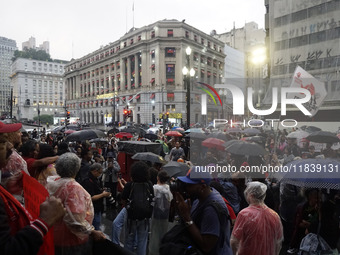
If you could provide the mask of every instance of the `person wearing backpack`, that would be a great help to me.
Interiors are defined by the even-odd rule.
[[[149,167],[145,162],[140,161],[134,163],[131,167],[130,173],[132,182],[128,182],[124,187],[122,194],[122,202],[128,213],[128,217],[125,234],[125,248],[131,251],[134,251],[135,238],[137,238],[137,249],[136,253],[139,255],[146,255],[146,250],[150,220],[153,210],[153,199],[154,195],[153,186],[149,179]]]
[[[212,178],[208,172],[196,172],[196,168],[192,167],[185,176],[178,177],[178,182],[179,188],[174,192],[176,209],[181,219],[181,224],[175,226],[163,236],[160,252],[161,255],[199,254],[214,255],[232,255],[229,239],[230,239],[230,223],[228,209],[221,195],[214,189],[208,186]],[[184,196],[186,193],[189,198],[185,201]]]

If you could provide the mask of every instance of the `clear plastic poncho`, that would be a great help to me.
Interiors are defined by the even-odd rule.
[[[61,178],[58,176],[51,176],[47,178],[47,188],[50,195],[61,199],[62,202],[66,209],[66,213],[62,221],[59,222],[54,225],[54,237],[56,246],[68,246],[77,245],[86,242],[88,239],[89,235],[93,229],[92,223],[94,215],[94,211],[91,196],[81,185],[72,178]]]
[[[257,182],[250,182],[245,190],[245,194],[251,194],[257,203],[252,203],[238,214],[232,233],[231,242],[236,241],[238,244],[238,255],[269,255],[278,254],[281,247],[281,243],[283,239],[283,228],[279,217],[277,213],[266,206],[263,202],[267,188],[265,184]]]

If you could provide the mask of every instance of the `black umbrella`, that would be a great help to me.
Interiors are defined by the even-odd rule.
[[[318,143],[335,143],[340,142],[339,138],[333,133],[326,131],[316,131],[318,132],[314,132],[305,138],[309,141],[310,141]]]
[[[138,132],[137,131],[135,128],[129,128],[131,127],[120,130],[120,132],[132,133],[131,134]]]
[[[229,134],[225,134],[220,132],[218,133],[211,133],[206,137],[209,138],[215,138],[220,139],[226,141],[231,140],[232,138]]]
[[[170,161],[170,162],[163,166],[162,169],[167,172],[170,177],[185,176],[189,169],[189,166],[186,164],[175,161]]]
[[[226,148],[235,143],[239,143],[242,141],[235,139],[227,141],[224,145]]]
[[[148,133],[144,135],[144,137],[152,141],[159,139],[158,138],[158,136],[156,134]]]
[[[107,133],[109,134],[118,133],[121,132],[116,128],[112,128],[114,129],[110,129]]]
[[[106,144],[110,142],[105,138],[95,138],[90,140],[89,141],[89,142],[94,143]]]
[[[65,140],[67,142],[78,141],[82,141],[89,140],[102,137],[106,137],[105,133],[99,130],[90,129],[88,130],[83,130],[77,131],[67,136]]]
[[[228,133],[242,133],[242,129],[238,128],[231,128],[226,131]]]
[[[208,138],[208,136],[204,133],[190,133],[185,136],[188,137],[191,139],[199,139],[204,140]]]
[[[300,128],[300,129],[305,131],[311,133],[319,131],[321,131],[321,129],[317,127],[313,126],[307,126],[305,125]]]
[[[250,142],[252,142],[263,143],[265,139],[263,136],[250,136],[252,137],[247,137],[246,136],[245,141]]]
[[[145,161],[149,161],[153,163],[160,163],[164,164],[167,162],[161,156],[151,152],[143,152],[139,153],[136,153],[133,157],[132,155],[132,159],[137,160]]]
[[[239,142],[235,142],[227,147],[226,148],[227,151],[233,154],[240,155],[256,156],[263,155],[267,153],[263,147],[256,143],[253,143],[241,141]]]
[[[249,135],[256,135],[260,133],[261,133],[261,131],[255,128],[249,128],[245,129],[241,132]]]
[[[137,127],[136,129],[136,133],[139,135],[145,137],[143,136],[147,133],[146,130],[142,129],[144,128]]]

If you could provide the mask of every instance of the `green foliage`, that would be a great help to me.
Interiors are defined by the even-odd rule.
[[[54,120],[53,115],[40,115],[40,122],[43,123],[51,123],[49,124],[53,123]],[[38,122],[38,116],[37,116],[33,118],[34,120],[34,121]]]
[[[18,50],[14,52],[14,56],[12,59],[12,61],[14,61],[18,58],[24,58],[37,60],[46,61],[52,62],[53,61],[50,56],[49,54],[42,50],[28,49],[26,49],[22,51],[18,51]]]

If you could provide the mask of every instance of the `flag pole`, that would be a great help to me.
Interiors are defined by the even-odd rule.
[[[133,4],[132,8],[133,14],[133,24],[132,28],[134,28],[134,1]]]

